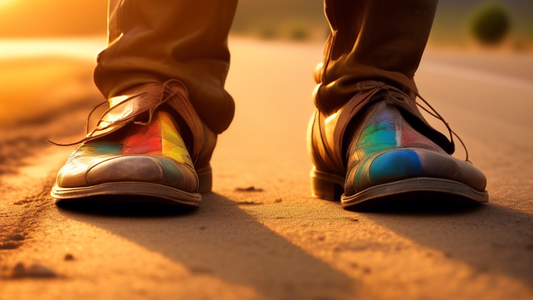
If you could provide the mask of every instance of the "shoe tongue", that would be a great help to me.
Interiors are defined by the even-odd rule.
[[[386,107],[391,106],[398,110],[403,118],[417,131],[429,139],[443,149],[447,154],[453,154],[455,147],[454,143],[449,141],[444,135],[433,128],[425,119],[419,110],[414,100],[402,91],[391,86],[380,89],[375,89],[364,94],[364,92],[353,97],[351,101],[347,103],[339,117],[335,127],[335,137],[340,138],[341,144],[337,145],[342,151],[342,156],[344,159],[353,136],[357,130],[353,128],[359,128],[372,117],[380,118],[386,118],[392,111]],[[374,109],[374,113],[370,112]]]
[[[397,105],[398,108],[404,119],[417,131],[428,138],[440,147],[447,153],[451,155],[455,152],[455,144],[451,141],[444,135],[432,127],[425,119],[414,102],[415,101],[408,101],[414,104],[406,106],[402,105]]]
[[[451,155],[455,152],[455,144],[452,142],[444,135],[432,127],[427,121],[421,113],[415,101],[409,96],[402,91],[394,87],[390,86],[388,88],[374,94],[367,105],[369,105],[376,101],[384,101],[389,105],[394,105],[400,112],[403,118],[417,131],[429,139],[443,149],[447,153]]]

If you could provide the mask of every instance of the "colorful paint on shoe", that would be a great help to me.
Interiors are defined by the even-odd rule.
[[[340,146],[320,150],[320,139],[324,145],[332,145],[330,132],[334,132],[339,129],[322,129],[322,133],[319,137],[317,128],[325,127],[329,124],[317,125],[320,119],[316,116],[310,137],[315,139],[311,145],[311,153],[316,166],[311,173],[313,196],[333,200],[340,196],[343,207],[361,208],[378,202],[410,198],[443,198],[467,202],[483,203],[488,201],[488,194],[485,190],[486,182],[485,176],[468,162],[459,160],[447,153],[434,142],[413,128],[406,120],[397,106],[390,102],[377,100],[369,103],[357,116],[356,122],[341,124],[337,122],[335,126],[355,127],[341,130],[351,135],[348,139],[350,141],[345,154],[346,173],[342,174],[339,167],[328,170],[328,166],[333,166],[333,153],[340,152]],[[390,94],[386,93],[382,98],[383,100]]]
[[[195,206],[199,205],[202,196],[198,193],[199,181],[192,160],[171,114],[163,110],[158,110],[154,114],[150,125],[140,125],[133,123],[110,135],[83,143],[71,156],[64,167],[59,172],[56,185],[52,191],[52,196],[59,200],[74,199],[103,195],[149,196],[154,198],[152,202],[177,203]]]

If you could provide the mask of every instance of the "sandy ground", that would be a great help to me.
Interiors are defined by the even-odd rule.
[[[473,56],[434,52],[427,54],[417,74],[420,91],[439,111],[466,142],[474,164],[485,172],[489,180],[490,204],[473,207],[451,207],[429,203],[420,207],[408,205],[364,213],[345,211],[337,203],[313,199],[310,195],[308,178],[311,165],[306,152],[305,138],[308,119],[314,110],[309,98],[313,87],[311,72],[321,57],[322,47],[317,45],[282,44],[232,39],[230,44],[233,54],[232,67],[227,87],[237,101],[237,114],[232,127],[221,136],[212,162],[215,174],[214,192],[204,196],[202,206],[192,211],[162,209],[158,207],[101,205],[93,207],[57,208],[48,194],[56,173],[73,148],[46,147],[42,140],[50,135],[66,139],[78,134],[87,110],[82,104],[61,104],[51,119],[46,109],[15,127],[4,127],[0,131],[0,156],[2,160],[0,198],[0,299],[401,299],[533,299],[533,204],[532,177],[533,156],[532,81],[530,72],[533,62],[530,57],[509,57],[497,55]],[[99,100],[87,86],[87,102]],[[235,189],[251,186],[263,191],[240,192]]]

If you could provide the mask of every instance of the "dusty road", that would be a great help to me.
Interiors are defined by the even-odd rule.
[[[323,53],[320,46],[254,42],[235,39],[230,44],[233,51],[232,67],[227,87],[237,101],[237,114],[233,125],[220,139],[212,164],[215,172],[214,192],[206,195],[200,208],[193,211],[173,210],[132,206],[110,206],[57,208],[49,194],[56,173],[73,148],[47,147],[41,140],[52,132],[68,135],[79,128],[87,108],[79,105],[53,119],[44,119],[0,132],[4,168],[0,172],[0,299],[413,299],[533,299],[533,101],[533,58],[496,55],[462,55],[433,52],[427,54],[417,75],[420,91],[437,109],[466,142],[474,164],[485,172],[489,181],[490,204],[473,207],[397,207],[370,213],[344,211],[338,203],[316,200],[310,197],[308,177],[311,165],[306,152],[305,138],[308,119],[313,111],[310,96],[313,86],[311,72]],[[263,191],[241,192],[235,190],[251,186]]]

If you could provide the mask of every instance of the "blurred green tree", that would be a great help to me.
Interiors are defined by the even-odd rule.
[[[473,15],[471,23],[471,32],[477,40],[486,45],[497,45],[503,40],[510,30],[511,24],[510,17],[505,9],[501,6],[495,3],[486,3],[479,8]]]
[[[297,27],[293,27],[290,32],[290,37],[292,40],[299,41],[303,41],[308,39],[309,38],[309,34],[308,29],[305,28],[300,26],[295,26]]]

